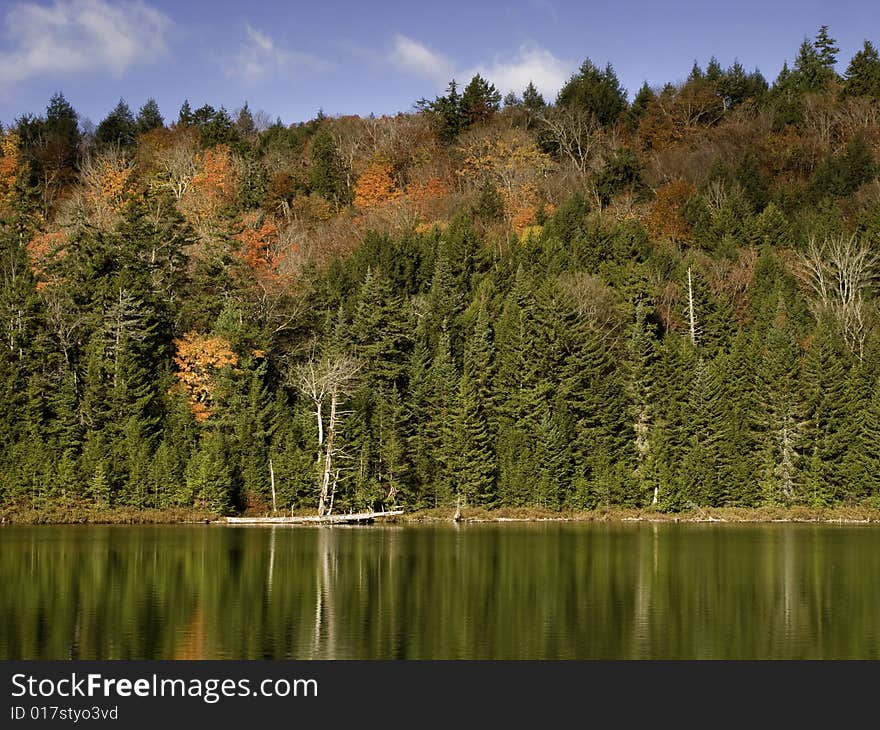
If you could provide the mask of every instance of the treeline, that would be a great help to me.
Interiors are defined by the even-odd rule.
[[[876,292],[880,222],[880,57],[868,42],[838,77],[834,41],[823,27],[770,86],[760,73],[711,61],[681,84],[641,90],[630,104],[612,69],[586,61],[550,104],[533,87],[505,98],[481,76],[394,118],[323,117],[288,127],[251,112],[185,106],[170,126],[150,100],[134,115],[123,101],[94,129],[84,129],[70,103],[56,94],[43,117],[23,117],[3,133],[0,163],[0,324],[0,504],[16,508],[89,503],[97,507],[197,507],[218,512],[463,505],[588,509],[610,504],[678,510],[700,505],[880,504],[880,344]]]

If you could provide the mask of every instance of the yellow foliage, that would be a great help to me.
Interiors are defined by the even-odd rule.
[[[436,228],[441,231],[445,231],[449,225],[444,221],[432,221],[430,222],[422,222],[416,225],[415,230],[416,233],[423,234],[429,233]]]
[[[503,193],[512,194],[515,188],[545,176],[551,167],[551,160],[547,155],[539,150],[533,138],[521,130],[511,129],[500,132],[485,134],[476,134],[465,138],[459,150],[462,161],[461,167],[456,171],[459,176],[475,182],[489,179],[498,184]]]
[[[120,154],[112,152],[95,159],[88,161],[81,172],[83,202],[90,219],[100,227],[111,227],[121,212],[133,189],[134,177],[134,165],[131,160]]]
[[[539,238],[543,230],[543,226],[538,224],[524,227],[519,234],[520,241],[525,242],[532,238]]]

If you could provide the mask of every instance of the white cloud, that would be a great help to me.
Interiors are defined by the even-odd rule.
[[[520,47],[516,55],[508,59],[496,58],[493,62],[481,64],[463,73],[461,77],[465,82],[478,73],[494,84],[502,94],[512,91],[520,95],[530,80],[549,102],[569,78],[575,69],[573,65],[556,57],[548,50],[532,45]]]
[[[167,52],[165,37],[171,25],[169,18],[158,10],[142,2],[121,3],[110,0],[56,0],[50,5],[26,2],[15,5],[5,14],[4,31],[9,41],[0,52],[0,87],[14,85],[36,76],[71,74],[104,70],[119,78],[131,67],[153,61]]]
[[[389,58],[392,64],[404,71],[427,78],[439,84],[445,84],[454,76],[454,64],[446,57],[432,50],[420,43],[403,35],[397,34],[394,41],[394,46]]]
[[[455,78],[463,87],[477,72],[495,85],[502,94],[512,90],[519,95],[530,81],[550,100],[564,84],[575,70],[575,65],[558,58],[549,51],[533,44],[522,45],[513,56],[505,58],[497,57],[491,62],[483,62],[463,71],[454,61],[439,53],[431,50],[421,43],[398,33],[395,37],[393,48],[388,58],[392,65],[405,72],[427,78],[436,84],[438,88],[444,88],[449,80]]]
[[[245,27],[246,39],[238,52],[227,61],[227,74],[249,83],[254,83],[272,76],[290,76],[298,71],[321,72],[332,68],[333,64],[307,52],[293,51],[280,47],[270,36],[246,23]]]

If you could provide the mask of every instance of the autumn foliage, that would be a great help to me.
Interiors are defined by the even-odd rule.
[[[231,151],[227,145],[219,145],[204,151],[197,161],[197,171],[193,176],[189,187],[181,197],[181,206],[188,219],[201,231],[216,219],[221,210],[233,202],[237,188],[238,175],[234,158]]]
[[[6,200],[12,192],[20,167],[19,136],[14,132],[8,132],[0,137],[0,151],[2,155],[0,159],[0,200]]]
[[[369,210],[379,208],[397,200],[402,196],[394,178],[392,165],[386,161],[377,159],[370,164],[359,178],[355,186],[354,205],[361,210]]]
[[[239,259],[248,266],[251,271],[261,277],[271,278],[275,276],[279,260],[279,254],[272,242],[277,241],[278,229],[275,223],[270,220],[260,220],[258,215],[250,214],[243,216],[243,229],[234,238],[242,244],[238,254]]]
[[[61,257],[64,253],[64,245],[66,241],[66,234],[62,231],[55,231],[51,232],[41,232],[35,235],[32,240],[28,242],[26,248],[32,273],[37,281],[37,289],[41,290],[53,282],[47,278],[46,270],[53,257]]]
[[[194,332],[189,332],[172,342],[176,348],[175,363],[177,367],[176,375],[180,386],[186,396],[191,410],[197,422],[204,422],[210,417],[216,388],[216,380],[219,373],[224,367],[235,366],[238,362],[237,356],[231,349],[227,340],[219,336],[210,337]]]
[[[683,180],[674,180],[660,187],[657,191],[656,197],[650,211],[643,222],[645,228],[651,236],[659,238],[667,238],[675,241],[687,243],[692,241],[693,235],[691,228],[682,213],[682,209],[689,199],[695,192],[695,187],[690,183]]]

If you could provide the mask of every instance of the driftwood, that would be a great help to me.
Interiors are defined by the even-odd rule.
[[[370,523],[378,519],[403,515],[403,509],[389,511],[353,513],[289,517],[226,517],[226,524],[233,525],[252,525],[265,524],[274,525],[347,524]]]

